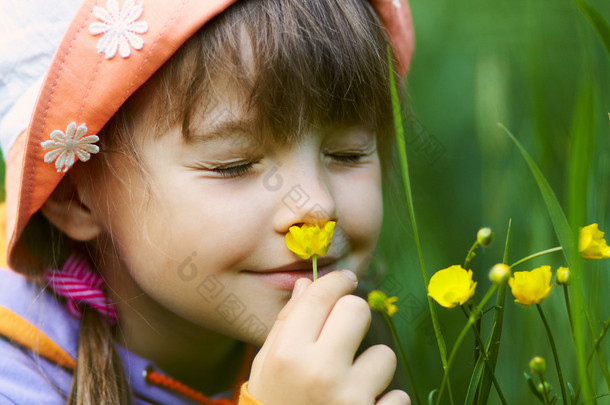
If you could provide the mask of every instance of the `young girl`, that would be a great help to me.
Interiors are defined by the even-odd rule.
[[[390,151],[392,128],[387,47],[391,42],[398,74],[405,73],[413,46],[408,6],[403,0],[211,0],[201,1],[84,1],[69,24],[38,92],[27,92],[2,125],[17,138],[2,147],[7,153],[7,193],[8,263],[16,272],[0,271],[0,403],[91,403],[318,404],[408,404],[408,396],[401,391],[384,392],[395,372],[395,355],[387,346],[374,346],[355,356],[371,318],[365,301],[351,295],[373,252],[380,229],[382,167]],[[288,250],[283,239],[291,226],[332,221],[338,224],[328,254],[319,258],[320,279],[313,283],[309,278],[311,265]],[[27,128],[15,124],[24,110],[31,119]],[[253,347],[260,347],[253,360]]]

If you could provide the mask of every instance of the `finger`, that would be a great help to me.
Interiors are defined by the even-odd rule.
[[[263,345],[259,351],[258,355],[264,357],[268,349],[273,343],[280,330],[283,325],[282,321],[288,317],[297,299],[302,293],[312,282],[312,281],[306,278],[301,278],[296,281],[291,298],[279,313],[274,324],[271,329]]]
[[[350,271],[343,270],[332,272],[322,277],[308,286],[296,299],[289,312],[284,318],[275,321],[280,324],[282,338],[294,344],[301,342],[315,342],[331,310],[339,298],[354,291],[357,285],[356,276]]]
[[[394,390],[389,392],[379,399],[374,405],[411,405],[410,397],[404,391],[398,390]]]
[[[361,388],[368,392],[374,392],[377,397],[390,383],[394,375],[397,362],[396,356],[392,350],[387,346],[379,344],[371,347],[366,350],[356,359],[352,368],[352,375]]]
[[[320,335],[317,341],[318,347],[322,347],[327,352],[335,356],[342,356],[339,361],[343,360],[351,366],[355,354],[370,325],[371,317],[371,313],[368,304],[361,298],[352,295],[348,295],[339,299],[333,308],[324,325]]]

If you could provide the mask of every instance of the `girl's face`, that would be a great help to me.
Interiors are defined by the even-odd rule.
[[[358,127],[346,128],[329,127],[309,131],[295,143],[283,144],[274,142],[271,136],[260,138],[251,133],[254,126],[240,105],[236,92],[224,91],[217,104],[202,117],[194,118],[192,140],[185,142],[177,125],[161,136],[142,136],[139,153],[147,172],[147,178],[127,164],[118,165],[114,176],[97,190],[99,201],[109,200],[108,212],[98,214],[116,251],[115,264],[101,269],[120,300],[137,307],[137,301],[158,303],[172,316],[183,318],[201,327],[256,344],[262,343],[281,309],[289,298],[295,281],[301,277],[311,277],[311,261],[301,260],[286,248],[284,238],[290,226],[332,220],[338,222],[328,255],[318,258],[319,274],[341,269],[350,269],[360,276],[365,271],[376,244],[382,220],[381,177],[375,134]]]

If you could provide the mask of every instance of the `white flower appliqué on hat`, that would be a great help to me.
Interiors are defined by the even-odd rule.
[[[45,163],[52,163],[56,158],[55,165],[58,172],[66,172],[75,162],[76,157],[85,162],[89,160],[91,155],[99,152],[99,147],[92,144],[99,140],[98,135],[93,135],[85,136],[87,132],[87,127],[84,123],[77,127],[76,122],[71,122],[67,127],[65,135],[61,130],[53,130],[50,135],[51,140],[48,140],[41,143],[42,148],[50,151],[45,154],[44,159]]]
[[[130,56],[132,48],[139,50],[143,49],[144,41],[137,34],[145,34],[148,30],[148,24],[144,21],[136,21],[143,14],[143,8],[141,4],[135,4],[133,0],[127,0],[119,10],[119,5],[117,0],[108,0],[105,8],[97,6],[93,7],[93,15],[102,22],[95,21],[89,25],[89,32],[93,35],[105,34],[99,40],[97,44],[97,52],[100,54],[104,53],[106,59],[111,59],[116,55],[117,51],[121,57],[126,58]]]

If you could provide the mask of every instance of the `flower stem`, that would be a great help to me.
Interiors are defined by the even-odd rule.
[[[312,257],[313,276],[313,281],[316,281],[318,277],[317,274],[317,255],[314,254]]]
[[[570,329],[572,333],[572,337],[574,335],[574,331],[572,317],[570,302],[569,296],[568,287],[567,285],[563,285],[565,299],[567,311],[568,316],[570,325]]]
[[[517,266],[518,265],[535,258],[541,256],[558,251],[560,251],[563,249],[561,246],[557,246],[559,247],[556,247],[541,251],[528,256],[514,263],[510,266],[511,269]]]
[[[466,257],[465,260],[463,268],[468,271],[471,260],[474,258],[476,249],[478,248],[479,244],[478,240],[476,240],[468,252]]]
[[[507,403],[500,386],[495,375],[494,368],[490,363],[487,351],[485,346],[480,335],[479,330],[475,326],[473,328],[476,344],[481,350],[475,350],[475,354],[481,356],[490,374],[498,395],[503,405],[507,405]],[[462,305],[461,307],[466,317],[469,318],[469,316],[467,312]],[[475,358],[475,365],[478,359],[479,358]]]
[[[417,389],[417,386],[413,378],[413,374],[408,364],[407,357],[397,332],[391,319],[384,311],[382,314],[383,318],[391,333],[395,343],[398,349],[401,360],[404,366],[410,386],[411,386],[412,394],[415,400],[415,404],[425,404],[420,399]]]
[[[545,385],[545,380],[542,373],[539,374],[542,388],[541,397],[542,395],[544,405],[549,405],[549,401],[547,395],[547,391]]]
[[[551,330],[540,304],[536,304],[539,313],[546,330],[547,335],[549,340],[554,358],[559,381],[560,386],[562,394],[563,404],[569,404],[567,397],[563,376],[560,365],[557,351]]]
[[[592,346],[591,351],[587,357],[586,365],[588,366],[591,361],[594,354],[597,353],[600,364],[600,367],[608,388],[610,391],[610,372],[602,354],[599,346],[601,341],[604,337],[610,327],[610,318],[602,325],[602,330],[598,337],[594,341]],[[585,309],[585,313],[590,329],[591,335],[594,336],[595,334],[594,328],[587,311]]]
[[[466,324],[460,333],[451,351],[446,368],[444,369],[444,373],[436,403],[434,404],[439,405],[449,376],[450,369],[456,354],[469,329],[471,328],[482,309],[487,303],[497,288],[497,284],[493,284],[487,292],[483,299],[470,315]]]

